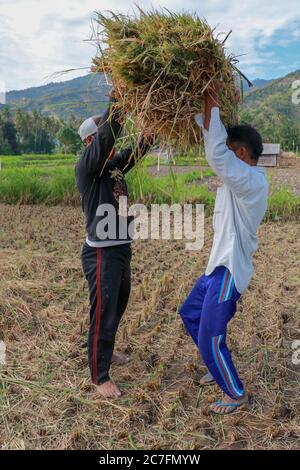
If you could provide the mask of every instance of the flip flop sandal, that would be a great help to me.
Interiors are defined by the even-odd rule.
[[[210,407],[210,411],[212,414],[221,415],[225,415],[230,414],[243,405],[247,404],[247,402],[241,403],[232,403],[228,404],[224,403],[223,404],[221,400],[216,401],[218,402],[213,403]],[[213,407],[216,407],[214,406],[227,407],[231,408],[231,411],[225,413],[214,411]]]

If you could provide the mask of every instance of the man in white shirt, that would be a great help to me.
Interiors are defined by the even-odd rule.
[[[223,399],[211,405],[211,411],[220,414],[228,414],[248,401],[247,394],[235,368],[226,343],[226,328],[236,311],[236,303],[247,287],[253,274],[252,256],[258,246],[257,231],[267,209],[268,185],[264,168],[256,166],[263,149],[261,136],[253,127],[246,125],[235,125],[226,131],[220,119],[219,99],[218,97],[220,84],[214,83],[205,99],[205,116],[198,115],[194,118],[203,131],[206,155],[209,164],[224,183],[217,193],[213,218],[214,237],[213,245],[205,274],[200,277],[181,308],[180,313],[185,326],[197,346],[209,372],[202,380],[202,384],[216,382],[224,393]]]

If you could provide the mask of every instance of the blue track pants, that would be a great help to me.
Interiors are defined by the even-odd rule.
[[[240,296],[239,292],[236,289],[233,278],[228,268],[219,265],[210,276],[203,275],[199,278],[191,292],[183,304],[179,311],[187,331],[190,335],[197,346],[206,365],[216,382],[227,395],[234,399],[239,399],[244,393],[243,385],[239,378],[226,343],[226,334],[227,324],[235,314],[236,310],[236,303]]]

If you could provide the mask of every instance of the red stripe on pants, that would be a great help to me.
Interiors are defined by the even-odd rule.
[[[228,389],[235,398],[237,399],[239,398],[233,390],[230,384],[230,381],[221,361],[219,351],[218,349],[216,337],[214,339],[214,344],[215,352],[218,362],[223,374],[223,378],[225,382]]]
[[[227,287],[227,283],[229,276],[229,269],[227,272],[225,281],[223,291],[220,298],[220,304],[223,300],[223,298]]]
[[[97,385],[98,377],[97,355],[98,341],[100,328],[101,314],[101,306],[102,302],[101,293],[101,250],[99,247],[97,250],[97,255],[96,278],[96,294],[97,298],[96,309],[96,320],[94,333],[93,346],[93,383]]]

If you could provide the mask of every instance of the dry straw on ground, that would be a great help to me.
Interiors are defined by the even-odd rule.
[[[236,112],[232,99],[236,85],[235,75],[238,71],[236,67],[237,59],[231,55],[227,56],[225,52],[226,36],[218,37],[206,21],[188,13],[174,14],[167,11],[152,11],[146,13],[139,9],[135,17],[111,13],[104,15],[99,12],[97,20],[100,31],[97,36],[99,51],[93,66],[94,71],[109,73],[123,114],[131,113],[135,123],[135,129],[139,132],[155,133],[165,142],[171,142],[183,148],[187,148],[199,141],[199,131],[194,122],[193,116],[203,109],[203,93],[209,90],[213,79],[221,79],[223,83],[221,98],[221,105],[224,120],[229,123]]]
[[[118,336],[118,346],[127,346],[133,361],[124,368],[113,366],[112,375],[122,389],[123,395],[118,401],[106,401],[96,396],[88,374],[86,343],[88,323],[88,294],[80,263],[80,252],[85,230],[80,208],[33,206],[2,206],[0,210],[1,250],[0,319],[0,339],[5,341],[7,349],[6,366],[0,366],[0,448],[7,449],[286,449],[300,449],[300,431],[299,366],[292,363],[292,342],[299,339],[300,320],[299,311],[299,222],[263,224],[260,230],[260,245],[255,257],[255,274],[228,332],[229,344],[241,375],[252,397],[252,405],[249,411],[241,410],[229,417],[207,416],[206,409],[209,401],[218,399],[220,395],[215,387],[200,388],[199,379],[204,370],[195,346],[184,331],[177,309],[206,265],[212,238],[211,220],[206,220],[205,247],[199,252],[186,251],[182,241],[137,241],[133,248],[133,282],[131,299]]]

